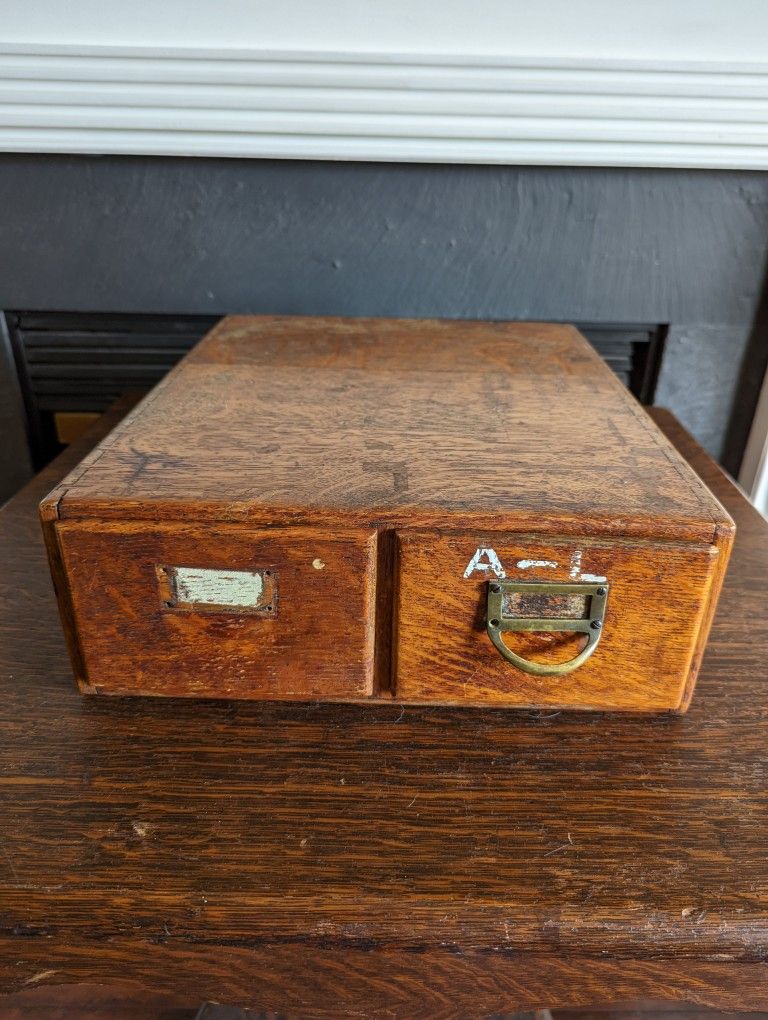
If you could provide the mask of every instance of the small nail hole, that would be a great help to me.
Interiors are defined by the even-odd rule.
[[[166,608],[173,608],[174,604],[172,601],[165,601],[164,604]]]
[[[499,620],[497,619],[492,619],[490,622],[491,626],[496,627],[500,626],[499,625]]]

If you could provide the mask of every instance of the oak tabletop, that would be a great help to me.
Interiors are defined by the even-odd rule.
[[[85,451],[87,441],[71,448],[0,511],[0,992],[33,982],[122,981],[137,988],[193,987],[201,998],[226,998],[305,1016],[405,1015],[431,995],[429,1015],[455,1015],[462,981],[481,1008],[587,1002],[609,985],[616,999],[654,991],[733,1007],[737,995],[754,1009],[768,1002],[768,798],[768,524],[669,414],[656,412],[656,419],[737,521],[736,546],[693,704],[687,715],[643,718],[601,714],[403,707],[399,705],[272,704],[81,697],[73,686],[37,520],[36,503]],[[739,989],[725,993],[724,967],[739,967]]]

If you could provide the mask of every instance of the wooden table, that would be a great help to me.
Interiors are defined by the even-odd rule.
[[[35,504],[84,449],[71,449],[7,506],[0,515],[0,987],[5,993],[35,985],[80,982],[114,984],[141,994],[184,991],[193,1001],[214,999],[302,1016],[480,1016],[514,1009],[641,998],[685,999],[733,1009],[768,1008],[768,525],[670,416],[658,415],[665,429],[730,510],[739,528],[733,561],[693,705],[687,717],[638,718],[481,710],[405,709],[398,705],[334,706],[81,698],[72,684],[36,519]]]

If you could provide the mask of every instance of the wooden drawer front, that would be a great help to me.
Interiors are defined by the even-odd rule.
[[[434,533],[400,533],[395,655],[395,696],[406,701],[660,711],[678,707],[691,664],[717,558],[715,546],[616,540],[551,539],[525,535],[438,535]],[[600,640],[592,656],[574,671],[561,676],[534,676],[505,661],[486,633],[487,583],[503,576],[514,581],[594,583],[604,577],[609,588]],[[504,635],[519,652],[542,661],[564,661],[576,655],[584,636],[560,635]]]
[[[69,583],[81,654],[85,664],[84,690],[100,693],[278,699],[369,697],[373,690],[373,629],[376,534],[365,530],[333,533],[303,527],[254,531],[240,525],[124,524],[79,521],[58,523],[57,532]],[[211,592],[211,577],[224,582]]]

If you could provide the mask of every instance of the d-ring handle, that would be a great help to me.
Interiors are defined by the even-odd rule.
[[[593,654],[602,636],[605,611],[609,588],[607,584],[523,582],[502,580],[489,582],[487,600],[487,632],[492,642],[504,659],[523,671],[538,676],[562,676],[578,668]],[[504,643],[502,633],[523,631],[534,632],[572,632],[585,633],[587,644],[574,658],[562,663],[542,663],[529,660],[517,654]],[[516,611],[511,611],[511,598],[518,595]],[[529,606],[537,609],[539,616],[528,615]],[[556,616],[564,607],[569,616]],[[551,612],[541,615],[548,605],[551,600]]]

